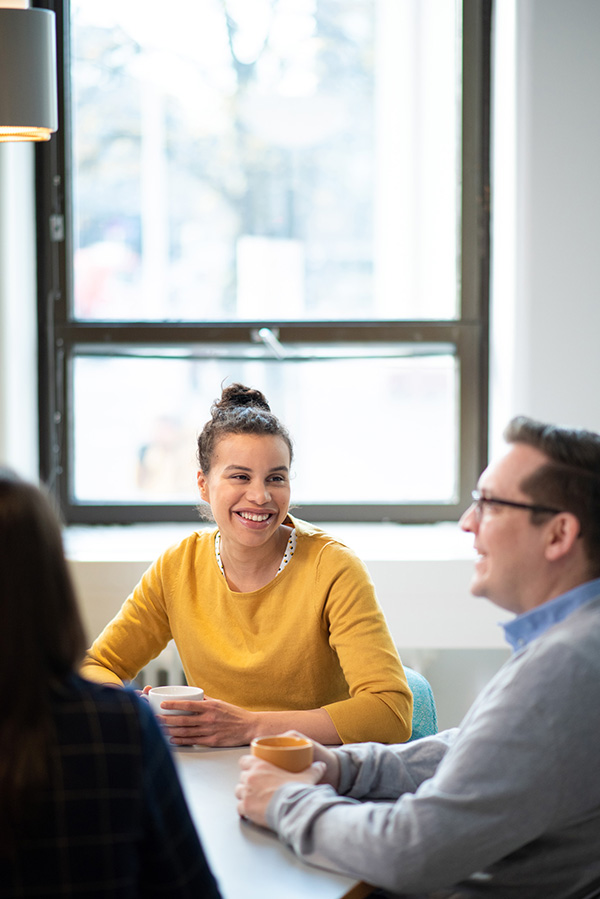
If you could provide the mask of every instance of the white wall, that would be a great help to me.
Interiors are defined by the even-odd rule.
[[[595,386],[600,382],[600,355],[597,348],[600,331],[600,178],[598,173],[600,153],[600,4],[595,0],[496,0],[498,23],[502,29],[513,16],[517,25],[515,46],[505,37],[498,58],[501,112],[513,103],[515,117],[497,121],[495,134],[497,186],[493,196],[501,219],[495,223],[497,250],[494,260],[493,445],[509,415],[520,412],[545,420],[600,430],[600,406],[595,397]]]
[[[497,72],[495,99],[493,213],[492,415],[490,432],[492,449],[499,445],[502,428],[510,416],[517,413],[600,431],[600,406],[594,392],[600,380],[600,354],[596,348],[600,322],[600,178],[598,174],[600,155],[600,3],[593,0],[496,0]],[[375,557],[362,536],[353,545],[368,558],[396,638],[407,662],[423,667],[435,687],[443,727],[457,722],[477,691],[505,657],[494,622],[495,610],[484,611],[467,593],[471,567],[462,550],[446,555],[438,550],[395,558]],[[13,240],[15,226],[26,244],[31,232],[31,181],[22,175],[26,161],[0,146],[0,461],[10,461],[26,473],[35,473],[35,357],[29,320],[35,303],[31,249]],[[117,565],[79,556],[73,563],[87,625],[95,631],[120,602],[146,557],[134,554]],[[422,621],[431,621],[431,634],[445,627],[452,640],[439,653],[432,646],[422,647]],[[14,192],[23,193],[26,214],[16,226]],[[398,545],[407,546],[404,530],[398,529]],[[23,262],[17,264],[17,250],[24,250]],[[20,353],[7,352],[17,345]]]

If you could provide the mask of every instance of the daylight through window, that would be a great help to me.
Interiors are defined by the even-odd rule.
[[[60,136],[38,152],[38,187],[46,221],[40,226],[41,440],[44,475],[56,490],[68,521],[112,521],[195,518],[195,440],[223,383],[242,381],[262,389],[295,438],[293,500],[299,513],[317,520],[432,520],[457,517],[484,460],[487,384],[489,3],[437,0],[179,0],[176,15],[144,0],[74,0],[50,5],[62,20],[64,87]]]

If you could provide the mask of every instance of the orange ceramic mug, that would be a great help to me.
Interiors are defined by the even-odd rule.
[[[255,738],[251,743],[251,751],[253,755],[291,772],[299,772],[310,766],[313,760],[313,743],[306,738],[281,734],[267,737]]]

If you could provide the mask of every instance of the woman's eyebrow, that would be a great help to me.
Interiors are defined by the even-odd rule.
[[[247,472],[251,472],[254,470],[251,468],[243,465],[231,464],[226,467],[223,471],[238,470]],[[289,468],[285,465],[280,465],[269,469],[270,474],[272,472],[281,471],[288,472]]]

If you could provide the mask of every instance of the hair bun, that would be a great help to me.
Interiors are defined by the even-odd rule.
[[[270,412],[270,407],[264,395],[260,390],[248,387],[239,383],[235,383],[227,387],[223,388],[220,400],[216,401],[213,405],[212,410],[213,415],[237,407],[251,407],[260,408]]]

